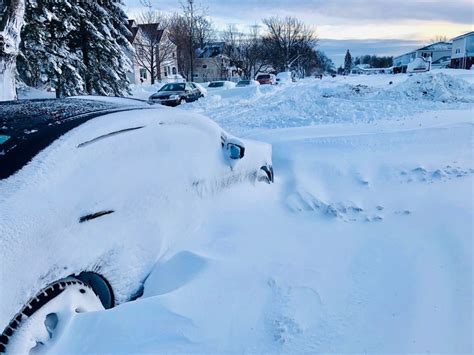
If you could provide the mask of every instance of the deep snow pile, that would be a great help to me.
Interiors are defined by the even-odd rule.
[[[391,98],[389,92],[413,89],[424,76],[401,76],[350,77],[346,79],[301,82],[287,87],[261,87],[259,96],[228,100],[222,95],[185,106],[187,110],[205,111],[233,132],[247,131],[249,137],[272,143],[276,179],[274,185],[241,185],[212,196],[203,196],[198,210],[201,220],[189,234],[169,243],[146,282],[143,297],[108,311],[77,315],[55,347],[61,353],[172,353],[329,353],[472,353],[472,217],[474,212],[472,194],[474,176],[472,102],[436,102],[441,96]],[[441,83],[457,82],[458,88],[465,89],[457,80],[438,77]],[[339,97],[322,97],[331,93]]]
[[[196,353],[422,353],[429,352],[472,353],[472,239],[473,204],[470,192],[473,184],[472,125],[468,110],[438,112],[412,118],[408,125],[404,122],[391,122],[378,127],[371,124],[357,126],[337,125],[265,131],[258,137],[273,144],[276,185],[235,187],[209,199],[203,199],[199,207],[202,223],[189,234],[170,244],[145,283],[144,297],[109,311],[78,315],[54,349],[59,353]]]
[[[450,102],[474,102],[474,85],[469,83],[464,80],[442,73],[422,73],[424,74],[410,76],[407,80],[387,90],[380,92],[379,95],[381,98],[394,100],[407,98],[415,100],[428,100],[445,103]]]
[[[473,353],[472,296],[472,233],[474,166],[473,150],[472,87],[460,80],[473,81],[471,73],[456,70],[455,75],[366,76],[304,81],[286,86],[263,86],[254,91],[225,91],[185,106],[185,110],[204,112],[232,133],[246,132],[248,137],[272,143],[275,185],[242,184],[213,194],[200,194],[198,199],[180,195],[181,210],[150,210],[153,199],[146,198],[150,223],[155,223],[154,215],[169,223],[167,231],[170,236],[145,284],[143,297],[107,311],[79,314],[68,324],[53,350],[57,353],[258,353]],[[196,161],[192,168],[206,170],[207,164]]]
[[[213,95],[186,106],[187,109],[200,112],[212,118],[218,123],[239,134],[259,129],[309,126],[330,123],[356,123],[373,122],[382,119],[401,120],[424,111],[455,108],[469,108],[474,100],[474,86],[462,78],[439,72],[411,76],[405,75],[381,75],[350,77],[324,78],[323,80],[308,79],[292,84],[273,87],[263,85],[256,89],[239,91],[235,89]]]

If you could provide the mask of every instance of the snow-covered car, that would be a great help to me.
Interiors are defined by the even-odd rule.
[[[185,83],[170,83],[166,84],[159,89],[159,91],[149,97],[149,103],[159,103],[163,105],[172,106],[177,106],[189,102],[195,101],[204,96],[199,89],[195,84],[191,82]]]
[[[208,86],[207,87],[208,90],[230,89],[235,87],[235,83],[230,81],[226,81],[222,80],[224,81],[216,81],[210,82]]]
[[[426,72],[431,70],[431,61],[428,59],[423,58],[425,57],[418,57],[414,59],[407,65],[407,73],[413,73]]]
[[[296,80],[292,72],[281,72],[276,75],[276,84],[283,84],[295,82]]]
[[[258,81],[254,80],[241,80],[237,82],[236,87],[245,87],[254,86],[258,86],[261,84]]]
[[[142,291],[143,284],[155,262],[164,252],[174,236],[186,233],[188,215],[196,213],[207,196],[235,184],[272,183],[273,175],[270,145],[250,140],[241,140],[226,133],[217,124],[203,116],[180,110],[171,110],[136,100],[120,99],[70,99],[30,100],[0,103],[0,300],[0,325],[3,330],[0,339],[0,352],[23,353],[47,351],[61,334],[71,314],[109,308],[138,297]]]
[[[193,82],[194,86],[200,91],[203,97],[207,95],[208,94],[207,90],[202,84]]]
[[[261,85],[268,84],[274,85],[276,82],[276,78],[274,74],[262,73],[256,76],[255,80],[259,82]]]

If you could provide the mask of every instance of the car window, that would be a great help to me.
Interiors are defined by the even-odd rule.
[[[270,79],[270,75],[268,74],[262,74],[264,75],[260,74],[262,75],[258,75],[257,79]]]
[[[10,138],[10,136],[4,135],[0,135],[0,145],[1,145],[5,142]]]
[[[184,91],[185,89],[185,84],[183,83],[174,83],[170,84],[167,84],[162,87],[159,91]]]
[[[193,83],[189,83],[189,85],[190,85],[192,89],[196,89],[196,85]]]
[[[218,87],[222,87],[224,86],[224,82],[211,82],[208,86],[208,87],[213,88]]]

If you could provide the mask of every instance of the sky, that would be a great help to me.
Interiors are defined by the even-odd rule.
[[[260,19],[271,16],[296,16],[314,29],[319,39],[319,49],[323,51],[338,65],[342,63],[345,52],[348,48],[354,56],[366,54],[389,55],[399,55],[426,44],[435,36],[445,36],[449,38],[474,30],[474,0],[305,0],[194,0],[212,20],[217,29],[225,29],[230,23],[244,31],[253,25],[262,23]],[[180,12],[180,0],[149,0],[155,9],[165,12]],[[139,11],[141,6],[140,0],[124,0],[127,12],[131,17]]]

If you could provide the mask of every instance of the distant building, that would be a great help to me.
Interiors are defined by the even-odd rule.
[[[394,73],[406,72],[408,64],[416,58],[420,58],[421,57],[426,59],[431,58],[432,68],[440,68],[448,65],[451,57],[452,47],[452,42],[437,42],[408,53],[395,57],[393,61]]]
[[[460,69],[470,69],[474,62],[474,31],[472,31],[454,38],[453,37],[452,51],[450,65],[450,67]]]
[[[148,69],[151,65],[147,63],[150,51],[149,44],[151,43],[155,44],[154,53],[163,53],[166,51],[166,55],[156,56],[162,59],[158,69],[156,68],[155,81],[164,81],[177,75],[177,59],[176,46],[170,42],[166,30],[160,28],[160,23],[142,24],[138,24],[133,20],[129,20],[128,28],[131,33],[129,40],[135,51],[135,55],[131,54],[132,68],[132,72],[127,76],[132,84],[151,84],[151,75]],[[148,40],[143,40],[145,35]]]
[[[230,60],[224,53],[225,46],[225,42],[211,42],[205,44],[203,48],[198,49],[196,52],[196,57],[194,63],[194,76],[193,81],[198,82],[205,82],[219,80],[229,80],[235,75],[236,69],[231,65]]]

